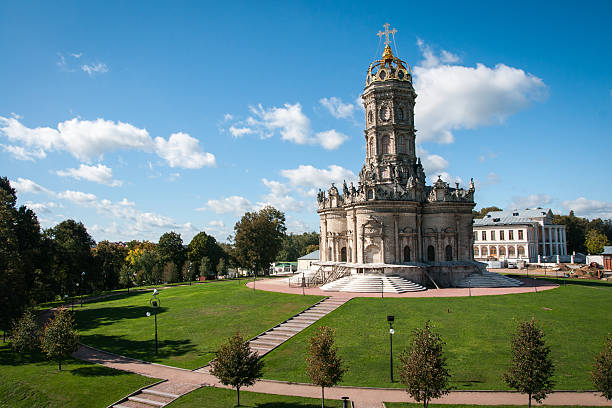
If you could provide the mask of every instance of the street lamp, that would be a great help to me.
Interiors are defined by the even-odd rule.
[[[393,358],[392,339],[393,335],[395,332],[393,328],[394,316],[392,315],[387,315],[387,320],[389,324],[390,330],[389,328],[390,340],[390,376],[391,382],[394,382],[393,377]]]
[[[72,301],[72,312],[74,312],[74,299],[76,295],[77,293],[78,294],[79,283],[77,281],[76,286],[76,293],[74,296],[73,294]]]
[[[83,271],[81,274],[82,289],[83,293],[85,291],[84,280],[86,274],[87,273]],[[83,296],[81,299],[81,307],[83,307]]]
[[[157,323],[157,310],[161,305],[161,301],[157,298],[158,290],[154,289],[152,297],[150,299],[150,303],[153,308],[154,312],[155,324],[155,352],[157,355],[158,349],[158,344]],[[145,316],[150,317],[151,313],[147,312]]]

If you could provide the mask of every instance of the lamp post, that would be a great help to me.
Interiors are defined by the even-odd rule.
[[[74,312],[74,302],[76,294],[78,294],[79,283],[77,281],[76,285],[76,289],[75,293],[72,298],[72,312]]]
[[[158,345],[157,324],[157,309],[160,307],[161,303],[159,299],[157,297],[158,292],[157,289],[154,289],[152,297],[150,299],[150,303],[153,308],[154,312],[155,326],[155,352],[157,355],[158,351]],[[146,313],[147,317],[151,316],[150,312]]]
[[[82,285],[81,285],[83,293],[85,291],[84,280],[86,274],[87,273],[83,271],[81,274],[81,281]],[[81,299],[81,307],[83,307],[83,296]]]
[[[302,276],[302,286],[301,284],[302,288],[303,296],[305,296],[305,276],[303,271]]]
[[[393,334],[395,333],[393,328],[394,316],[392,315],[387,315],[387,320],[389,324],[390,330],[389,328],[390,342],[390,378],[391,382],[394,382],[393,377],[393,355],[392,342]]]

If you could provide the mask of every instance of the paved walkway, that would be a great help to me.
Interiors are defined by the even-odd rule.
[[[215,377],[209,374],[156,364],[120,356],[91,348],[87,346],[81,346],[73,356],[82,360],[99,364],[116,369],[156,378],[165,379],[170,383],[189,389],[195,389],[201,386],[211,386],[227,388],[219,383]],[[339,399],[345,395],[355,402],[355,408],[381,408],[383,402],[414,402],[404,390],[398,389],[366,388],[354,387],[334,387],[325,390],[326,398]],[[459,404],[496,405],[505,404],[526,405],[526,396],[512,392],[482,391],[478,392],[470,391],[455,391],[442,398],[434,401],[438,403]],[[244,390],[263,393],[319,398],[321,391],[319,387],[307,384],[299,384],[267,380],[260,380],[254,386],[245,388]],[[544,402],[548,405],[569,405],[612,406],[612,401],[607,401],[593,392],[554,392]]]
[[[429,289],[425,291],[398,293],[384,293],[384,297],[401,298],[442,297],[457,297],[514,294],[526,293],[553,289],[559,286],[553,282],[522,278],[516,278],[525,284],[518,287],[488,288],[461,288]],[[287,279],[265,279],[256,282],[255,287],[258,290],[295,294],[303,294],[303,289],[300,287],[289,287]],[[331,296],[338,298],[373,297],[381,297],[381,293],[333,292],[328,292],[324,291],[319,288],[304,288],[305,295]],[[253,288],[253,282],[248,282],[247,286]]]

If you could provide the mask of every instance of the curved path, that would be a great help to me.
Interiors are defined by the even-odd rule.
[[[516,278],[524,283],[524,286],[516,287],[488,288],[461,288],[429,289],[425,291],[400,293],[384,293],[384,297],[395,298],[445,297],[461,297],[526,293],[557,288],[557,284],[552,282],[525,278]],[[300,287],[289,287],[287,280],[275,278],[259,280],[255,282],[255,289],[260,290],[293,294],[303,294],[303,289]],[[305,295],[331,296],[341,298],[370,297],[381,297],[381,293],[334,292],[324,291],[319,288],[304,288]],[[247,283],[248,287],[253,288],[253,281]]]
[[[73,356],[82,360],[133,373],[156,378],[165,379],[172,383],[190,390],[205,386],[211,386],[229,388],[220,384],[216,378],[210,374],[151,363],[117,355],[99,350],[86,346],[81,346]],[[345,395],[355,402],[355,408],[383,408],[383,402],[414,402],[404,390],[397,389],[348,387],[334,387],[325,390],[326,397],[333,399],[339,399]],[[462,404],[495,405],[506,404],[525,405],[526,397],[515,392],[497,391],[453,391],[448,395],[432,402],[451,404]],[[309,384],[300,384],[268,380],[260,380],[254,385],[244,390],[255,392],[316,398],[320,398],[320,388]],[[612,406],[612,401],[607,401],[595,393],[591,392],[553,392],[544,402],[548,405],[569,405]]]

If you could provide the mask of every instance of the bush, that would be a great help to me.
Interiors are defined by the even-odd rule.
[[[14,322],[10,338],[12,348],[19,352],[31,352],[37,349],[40,345],[40,330],[34,314],[31,310],[27,310],[18,320]]]

